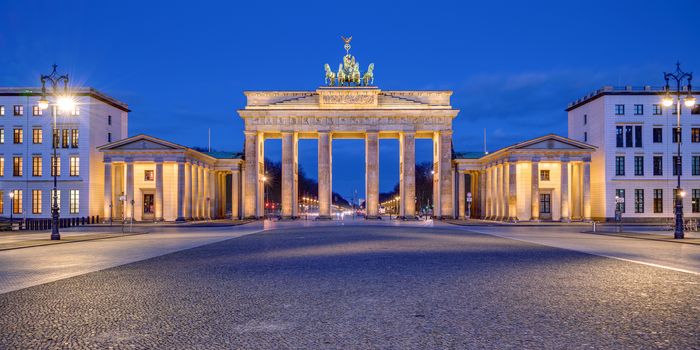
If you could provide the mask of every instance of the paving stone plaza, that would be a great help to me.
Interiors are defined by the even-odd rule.
[[[699,245],[581,233],[583,226],[458,226],[435,222],[400,223],[332,222],[325,224],[304,222],[274,223],[267,221],[235,227],[162,227],[145,234],[66,244],[0,251],[0,310],[0,349],[220,349],[349,348],[438,349],[570,348],[575,349],[628,348],[692,349],[700,347],[697,324],[700,319]]]

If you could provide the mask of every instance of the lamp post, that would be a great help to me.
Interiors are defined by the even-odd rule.
[[[13,221],[14,203],[14,191],[10,191],[9,196],[11,201],[10,214],[10,231],[13,231]]]
[[[268,215],[267,216],[268,210],[268,204],[269,206],[268,199],[268,192],[266,188],[267,186],[267,181],[268,179],[266,175],[265,174],[262,178],[263,183],[264,199],[264,219],[266,219]]]
[[[680,63],[677,63],[676,71],[672,73],[664,73],[664,78],[666,82],[665,89],[665,94],[662,101],[663,106],[670,107],[674,104],[674,99],[668,81],[673,80],[676,84],[675,97],[677,121],[676,135],[677,141],[677,153],[676,164],[677,185],[675,199],[675,222],[674,239],[684,239],[684,234],[683,205],[682,201],[684,192],[681,187],[682,162],[681,155],[681,122],[680,118],[681,112],[682,87],[683,81],[687,81],[687,93],[684,99],[684,104],[690,108],[694,107],[696,103],[696,99],[692,94],[692,88],[691,83],[692,77],[692,73],[684,72],[680,69]]]
[[[50,103],[47,97],[46,83],[49,82],[51,85],[51,90],[48,94],[53,96],[56,100],[56,105],[63,111],[67,111],[74,107],[74,103],[69,93],[68,86],[69,79],[68,75],[59,75],[56,71],[57,65],[54,63],[52,72],[48,75],[41,75],[40,79],[42,86],[42,95],[38,103],[40,109],[45,110],[49,107]],[[58,169],[56,169],[58,163],[57,152],[59,135],[57,130],[57,113],[53,113],[53,120],[54,122],[52,140],[53,152],[52,170],[53,180],[53,196],[51,212],[52,212],[52,223],[51,240],[60,240],[59,223],[59,210],[57,192],[57,181]],[[63,82],[63,93],[59,93],[58,85]]]

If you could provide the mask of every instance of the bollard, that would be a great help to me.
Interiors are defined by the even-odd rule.
[[[597,228],[596,223],[597,225],[596,221],[592,221],[592,232],[595,232],[593,233],[597,232]]]

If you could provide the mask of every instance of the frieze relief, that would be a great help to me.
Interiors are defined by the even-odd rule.
[[[371,126],[404,125],[419,125],[440,126],[443,128],[451,128],[451,117],[387,117],[383,118],[379,117],[360,117],[356,118],[350,117],[249,117],[245,119],[246,127],[261,126],[297,126],[301,127],[316,126],[358,126],[362,125]]]

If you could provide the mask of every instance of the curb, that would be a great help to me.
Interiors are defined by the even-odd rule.
[[[31,245],[15,247],[1,248],[0,247],[0,251],[5,251],[21,249],[37,247],[64,244],[83,242],[99,240],[114,238],[131,236],[138,235],[148,234],[150,232],[132,232],[134,233],[116,234],[110,236],[102,237],[95,237],[86,239],[78,240],[67,240],[51,241],[47,242],[42,240],[36,240],[41,243]]]

